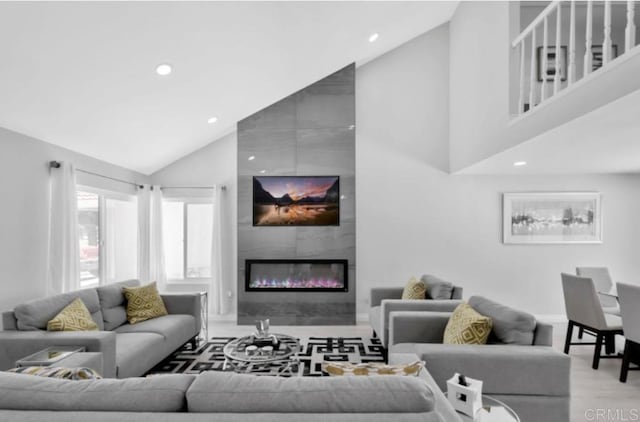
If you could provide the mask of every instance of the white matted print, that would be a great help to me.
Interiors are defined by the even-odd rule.
[[[503,242],[511,244],[565,244],[588,243],[602,243],[601,195],[597,192],[578,192],[574,193],[503,193]]]

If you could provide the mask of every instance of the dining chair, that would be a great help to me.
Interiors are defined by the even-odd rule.
[[[599,292],[610,292],[613,287],[613,282],[607,267],[576,267],[576,273],[578,276],[587,277],[592,279],[598,293],[598,297],[605,313],[621,316],[618,302],[616,298],[610,295],[606,295]],[[583,334],[583,329],[579,327],[578,338],[582,340]]]
[[[614,338],[616,334],[623,334],[621,317],[615,315],[605,314],[599,300],[594,283],[591,278],[562,273],[561,274],[565,305],[568,320],[569,320],[565,342],[564,353],[569,355],[570,345],[595,345],[592,368],[598,369],[600,358],[615,358],[620,356],[601,356],[601,349],[604,343],[606,354],[613,354],[615,350],[615,342]],[[574,325],[582,329],[585,333],[595,336],[596,340],[592,343],[582,342],[571,343]]]
[[[638,370],[640,367],[630,368],[630,363],[640,364],[640,286],[621,283],[617,283],[617,289],[620,305],[625,341],[625,345],[620,375],[620,382],[626,382],[629,370]]]
[[[612,290],[614,284],[607,267],[576,267],[576,273],[578,276],[591,278],[593,281],[597,292],[608,292]],[[616,298],[610,295],[606,295],[598,293],[598,297],[605,313],[608,313],[620,316],[620,311],[618,302]]]

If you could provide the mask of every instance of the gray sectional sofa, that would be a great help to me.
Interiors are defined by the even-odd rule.
[[[29,375],[0,372],[0,420],[14,421],[83,422],[90,420],[94,422],[108,421],[131,422],[143,420],[163,421],[302,421],[345,421],[354,422],[385,421],[457,422],[461,421],[441,393],[416,377],[387,376],[381,377],[333,377],[329,378],[301,377],[284,378],[247,375],[213,371],[195,375],[166,375],[120,380],[107,379],[75,381],[45,378]]]
[[[13,312],[3,312],[3,331],[0,331],[0,371],[12,368],[17,360],[47,347],[65,345],[84,346],[88,352],[101,352],[103,360],[103,376],[120,378],[133,377],[142,375],[188,341],[194,341],[200,330],[201,323],[200,296],[193,294],[162,295],[168,315],[131,325],[126,320],[126,300],[122,292],[122,287],[140,286],[139,280],[130,280],[96,288],[81,290],[32,301],[16,306]],[[46,332],[47,322],[77,297],[81,298],[101,331],[69,332]]]
[[[391,312],[402,311],[419,311],[452,312],[462,301],[463,288],[439,279],[437,277],[429,275],[424,275],[420,277],[427,285],[427,299],[423,300],[405,300],[401,299],[403,292],[403,287],[390,287],[372,288],[370,292],[370,303],[369,320],[375,335],[379,336],[383,346],[388,347],[389,316]],[[430,289],[430,286],[437,286],[437,291]]]
[[[487,345],[453,345],[443,344],[444,331],[451,314],[447,312],[414,312],[408,311],[392,312],[390,316],[389,341],[389,363],[400,363],[420,359],[425,361],[428,371],[442,390],[446,392],[446,380],[457,372],[483,381],[483,393],[493,396],[510,406],[520,417],[521,421],[565,422],[569,420],[570,389],[570,358],[552,348],[552,326],[538,321],[532,315],[513,309],[479,296],[474,296],[467,301],[476,311],[493,319],[493,329]]]

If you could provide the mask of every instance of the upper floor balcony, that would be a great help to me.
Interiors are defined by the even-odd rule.
[[[640,109],[640,34],[636,14],[637,2],[587,1],[553,1],[549,2],[522,2],[510,5],[508,11],[502,6],[492,6],[500,15],[492,26],[503,25],[492,39],[497,39],[499,35],[509,37],[509,48],[492,47],[494,56],[509,69],[507,74],[502,73],[504,82],[496,81],[484,92],[496,106],[490,111],[482,110],[484,121],[494,118],[490,131],[465,132],[456,128],[451,131],[467,135],[453,140],[452,170],[457,173],[553,173],[640,172],[640,121],[638,117]],[[514,168],[513,163],[527,161],[527,168]],[[485,23],[486,30],[495,31]],[[509,29],[504,27],[507,20]]]

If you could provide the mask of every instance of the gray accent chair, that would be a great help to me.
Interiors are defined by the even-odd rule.
[[[429,275],[424,275],[420,278],[429,286],[429,282],[433,285],[445,286],[445,289],[439,288],[437,292],[427,290],[427,298],[424,300],[405,300],[401,299],[404,287],[388,287],[372,288],[370,292],[370,302],[369,321],[374,333],[374,337],[379,336],[381,342],[384,347],[388,347],[389,316],[391,312],[400,311],[422,311],[445,312],[452,312],[459,304],[463,303],[462,298],[463,288],[448,282],[444,282],[436,277]],[[431,293],[438,298],[433,299]]]
[[[90,289],[86,289],[31,301],[15,307],[14,311],[2,313],[4,331],[0,331],[0,371],[12,368],[17,360],[48,347],[65,345],[84,346],[88,352],[102,352],[104,376],[121,378],[141,376],[185,343],[196,339],[201,327],[200,296],[196,294],[179,294],[161,295],[169,315],[131,325],[127,322],[126,311],[126,301],[121,288],[141,285],[137,279],[122,282]],[[77,297],[81,298],[101,331],[52,332],[46,331],[47,322],[51,319]]]
[[[606,346],[605,350],[608,355],[615,353],[615,334],[622,334],[622,319],[618,316],[604,313],[594,283],[591,278],[562,273],[561,275],[568,326],[565,340],[564,353],[569,354],[571,345],[595,345],[592,368],[598,370],[600,358],[616,358],[619,356],[601,356],[602,345]],[[581,342],[572,342],[573,327],[580,327],[582,331],[596,337],[595,343]]]
[[[624,383],[627,381],[628,370],[638,370],[640,367],[630,368],[630,363],[640,364],[640,286],[621,283],[617,283],[617,290],[619,297],[625,341],[625,346],[620,375],[620,381]]]
[[[457,372],[483,381],[483,392],[509,405],[523,421],[565,422],[570,419],[570,358],[552,348],[553,327],[549,324],[538,321],[531,315],[475,295],[467,301],[476,311],[492,318],[494,326],[487,345],[457,345],[443,344],[444,331],[451,316],[451,312],[392,312],[390,316],[389,347],[389,362],[393,364],[406,360],[407,353],[426,362],[426,368],[442,391],[446,391],[446,381]]]

